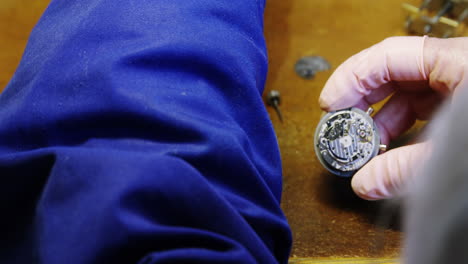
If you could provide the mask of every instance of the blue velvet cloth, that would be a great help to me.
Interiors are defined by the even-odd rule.
[[[0,173],[1,181],[0,204],[0,263],[33,263],[56,264],[95,263],[286,263],[290,248],[291,236],[288,224],[279,206],[282,186],[280,156],[272,127],[261,99],[267,70],[267,58],[263,34],[263,0],[53,0],[32,33],[19,68],[0,98]]]

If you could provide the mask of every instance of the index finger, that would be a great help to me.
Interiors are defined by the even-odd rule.
[[[392,89],[388,89],[392,82],[399,81],[420,81],[428,79],[424,66],[423,53],[423,49],[426,36],[424,37],[395,37],[389,38],[353,56],[339,66],[329,79],[321,93],[319,100],[320,107],[327,111],[332,111],[357,105],[362,100],[367,97],[371,97],[379,101],[392,93]]]

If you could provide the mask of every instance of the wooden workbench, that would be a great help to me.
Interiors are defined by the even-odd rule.
[[[382,0],[378,1],[364,0],[331,0],[321,1],[299,0],[292,1],[270,0],[267,6],[265,21],[265,33],[269,51],[270,67],[266,90],[280,90],[282,97],[282,103],[280,107],[284,116],[284,124],[280,123],[273,109],[268,109],[276,131],[282,155],[284,180],[284,189],[282,205],[293,231],[294,243],[291,255],[293,259],[309,258],[396,258],[400,255],[401,239],[401,231],[391,214],[394,210],[383,208],[380,203],[362,201],[352,193],[348,180],[339,179],[329,174],[319,163],[314,152],[313,135],[321,114],[317,101],[322,88],[334,69],[350,56],[390,36],[405,35],[403,24],[405,15],[401,8],[403,1],[417,5],[420,1]],[[319,73],[313,80],[303,80],[295,73],[294,66],[297,60],[306,55],[319,55],[325,57],[333,67],[331,71]]]
[[[317,103],[318,96],[331,71],[319,73],[313,80],[303,80],[294,73],[294,65],[299,58],[308,55],[320,55],[326,58],[334,68],[351,55],[389,36],[404,35],[403,26],[403,12],[400,7],[403,2],[418,4],[417,0],[321,0],[268,0],[265,22],[265,33],[269,50],[270,67],[266,90],[279,90],[282,95],[282,110],[285,121],[282,125],[271,108],[269,110],[277,135],[283,159],[284,182],[283,207],[293,231],[294,243],[292,254],[292,263],[312,263],[307,258],[319,258],[323,261],[330,258],[387,258],[392,259],[398,256],[400,251],[401,230],[393,224],[387,225],[389,218],[388,212],[380,210],[380,203],[363,201],[354,196],[349,187],[349,182],[332,176],[321,167],[313,152],[313,134],[321,113]],[[45,0],[1,0],[0,8],[0,89],[4,87],[12,76],[19,61],[30,31],[49,2]],[[379,222],[383,227],[379,228]]]

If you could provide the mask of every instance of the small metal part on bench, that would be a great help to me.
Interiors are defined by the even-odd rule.
[[[357,108],[350,108],[328,113],[321,119],[316,129],[314,141],[315,147],[315,151],[320,162],[325,168],[334,174],[344,177],[350,177],[370,160],[377,155],[383,146],[380,143],[380,136],[377,128],[370,114],[374,111],[370,109],[365,112]]]
[[[329,70],[331,67],[329,63],[323,57],[319,56],[307,56],[302,58],[296,63],[295,68],[296,73],[301,77],[305,79],[313,79],[315,76],[317,72]]]
[[[268,105],[273,107],[277,114],[280,121],[283,122],[283,118],[281,112],[279,108],[279,106],[281,103],[281,99],[279,91],[275,90],[271,90],[267,95],[267,103]]]

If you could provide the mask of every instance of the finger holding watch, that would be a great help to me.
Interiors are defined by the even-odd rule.
[[[466,82],[466,78],[468,54],[468,38],[442,39],[423,37],[391,37],[353,56],[339,66],[326,83],[319,100],[320,106],[324,111],[334,111],[351,107],[366,109],[371,105],[380,101],[391,95],[391,97],[374,117],[375,124],[379,133],[381,144],[387,144],[410,128],[417,119],[425,120],[430,117],[433,112],[444,98]],[[430,144],[426,142],[393,149],[374,158],[355,173],[352,180],[352,186],[357,195],[365,199],[372,200],[391,198],[399,193],[407,180],[413,175],[416,168],[427,158],[430,151]]]

